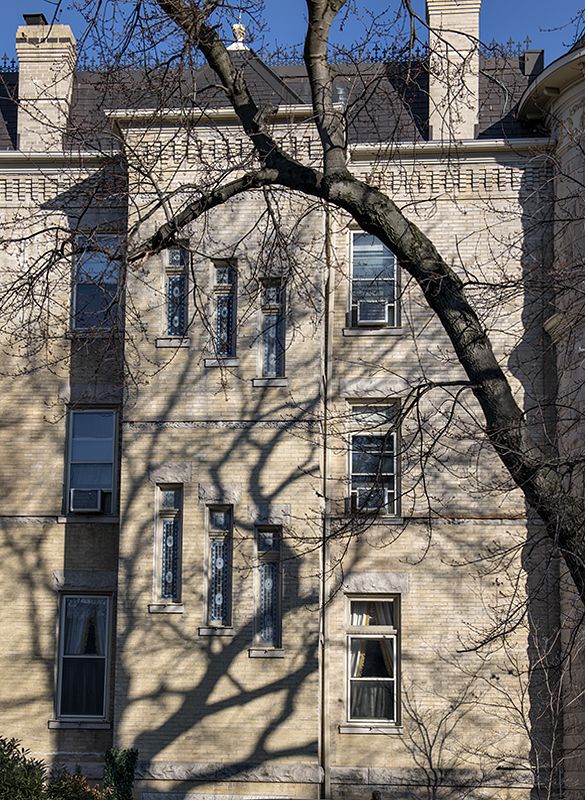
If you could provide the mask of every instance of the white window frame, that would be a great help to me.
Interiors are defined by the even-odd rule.
[[[260,525],[255,528],[255,635],[254,639],[256,647],[268,649],[280,649],[282,645],[282,607],[283,585],[282,556],[282,539],[283,531],[281,526],[269,525]],[[267,603],[273,607],[273,623],[271,628],[267,628],[264,619],[264,610]],[[277,581],[276,585],[266,586],[268,580]],[[271,596],[267,599],[265,591],[271,591]]]
[[[183,484],[159,484],[156,488],[156,544],[155,587],[154,596],[157,601],[166,604],[181,604],[182,580],[182,528],[183,506]],[[168,498],[172,499],[174,494],[173,506],[169,505]],[[166,578],[169,573],[173,576],[169,582]]]
[[[168,249],[166,256],[165,285],[166,308],[165,313],[165,336],[172,338],[180,339],[187,336],[189,319],[188,320],[189,306],[188,302],[189,290],[189,282],[188,269],[190,261],[189,252],[184,246]]]
[[[357,237],[370,237],[375,240],[374,236],[361,231],[351,231],[350,258],[351,271],[349,289],[350,326],[355,328],[360,327],[369,328],[373,327],[394,328],[400,327],[400,311],[398,299],[399,291],[399,269],[395,255],[384,245],[378,240],[379,246],[384,249],[386,257],[391,258],[392,272],[392,277],[382,277],[375,283],[370,280],[354,277],[356,265],[357,249]],[[377,320],[358,322],[358,303],[360,299],[366,302],[370,301],[376,304],[384,301],[385,297],[386,317],[384,323]],[[375,284],[389,284],[387,293],[381,292],[381,286]],[[371,292],[367,292],[369,284],[372,288]],[[360,286],[364,287],[362,291],[356,291]]]
[[[110,595],[69,593],[64,593],[60,595],[58,652],[57,685],[55,719],[70,720],[103,721],[107,719],[109,710],[109,691],[111,660],[111,637],[112,599]],[[97,656],[87,654],[75,655],[66,653],[66,627],[65,622],[67,605],[67,601],[76,599],[99,600],[106,600],[106,616],[104,638],[104,654]],[[63,693],[65,665],[66,660],[89,659],[98,658],[104,662],[103,691],[103,699],[101,712],[97,714],[62,713]]]
[[[400,595],[357,594],[345,596],[345,663],[345,720],[348,725],[397,728],[401,723],[400,687],[401,683],[401,645],[400,641],[401,621]],[[362,683],[369,683],[390,684],[393,688],[392,716],[388,717],[361,715],[352,715],[352,689]],[[393,677],[361,677],[353,674],[356,670],[356,665],[351,661],[357,657],[351,642],[359,641],[382,642],[380,650],[386,659],[388,653],[392,654]],[[352,624],[352,605],[354,603],[392,603],[393,611],[392,624]]]
[[[121,267],[114,259],[120,248],[120,235],[101,231],[100,233],[80,233],[75,238],[75,249],[73,259],[72,294],[71,301],[71,326],[73,331],[108,331],[116,327],[120,305]],[[95,311],[87,311],[89,300],[81,307],[81,286],[93,286],[95,289],[90,300],[100,299],[100,292],[103,292],[103,309]],[[82,315],[90,318],[92,313],[104,315],[104,319],[94,324],[87,324]],[[111,287],[110,291],[105,287]],[[95,275],[90,274],[95,271]]]
[[[206,596],[207,600],[206,617],[206,624],[211,628],[232,628],[232,589],[233,567],[232,561],[233,553],[233,506],[218,504],[206,506],[207,524],[207,581]],[[227,521],[224,516],[225,528],[214,524],[214,514],[227,515]],[[216,598],[217,594],[221,594],[221,603],[217,602]],[[220,618],[217,613],[220,607],[223,612]],[[222,560],[221,566],[217,566],[218,557]],[[217,581],[218,577],[221,584],[221,591]]]
[[[372,401],[350,405],[350,427],[348,454],[349,510],[353,513],[371,513],[396,517],[399,513],[399,464],[398,455],[400,443],[399,433],[396,422],[399,412],[398,403]],[[375,472],[356,471],[357,454],[363,452],[368,439],[381,443],[379,465]],[[385,466],[390,459],[392,466],[391,471],[386,471]],[[367,416],[371,416],[373,421],[367,422]]]
[[[104,513],[108,515],[116,514],[117,492],[118,419],[117,410],[110,407],[91,406],[83,408],[75,408],[69,410],[67,422],[67,447],[66,470],[66,490],[64,514],[72,514],[71,501],[72,489],[100,489],[102,493],[102,508],[97,513]],[[112,449],[111,460],[79,460],[74,453],[74,420],[79,415],[90,415],[88,414],[111,415],[112,419]],[[106,488],[99,486],[86,486],[78,487],[73,484],[78,482],[72,478],[72,471],[75,464],[93,465],[112,463],[112,473],[111,486]],[[99,437],[78,437],[79,441],[85,438],[90,442],[92,438],[99,441]]]

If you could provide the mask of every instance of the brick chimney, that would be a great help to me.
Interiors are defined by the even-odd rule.
[[[19,66],[18,148],[23,151],[36,152],[57,151],[63,149],[63,136],[68,118],[73,86],[73,74],[76,58],[76,43],[70,27],[62,24],[48,25],[42,14],[25,15],[26,23],[17,29],[16,48]]]
[[[427,22],[429,26],[430,69],[429,84],[429,107],[430,139],[435,140],[451,141],[475,138],[479,107],[479,56],[478,52],[480,0],[427,0]]]

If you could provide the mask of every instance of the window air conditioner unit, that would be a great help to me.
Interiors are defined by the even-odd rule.
[[[356,502],[358,511],[367,512],[378,512],[386,510],[388,501],[387,490],[383,487],[361,487],[356,489]]]
[[[388,303],[386,299],[380,300],[375,299],[373,300],[359,300],[357,310],[357,324],[370,326],[375,325],[386,325],[388,318]]]
[[[70,511],[76,513],[102,513],[102,489],[71,489],[70,494]]]

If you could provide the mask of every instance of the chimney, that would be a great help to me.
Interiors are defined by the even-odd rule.
[[[76,58],[76,43],[70,27],[62,24],[47,25],[43,14],[25,14],[26,24],[17,28],[16,45],[19,69],[18,148],[23,151],[34,152],[59,151],[63,149],[63,136],[68,119],[73,87],[73,74]]]
[[[427,22],[429,26],[430,69],[429,82],[429,112],[430,138],[434,140],[451,141],[475,138],[479,111],[479,56],[478,52],[480,0],[427,0]]]

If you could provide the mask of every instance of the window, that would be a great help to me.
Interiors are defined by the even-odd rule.
[[[235,357],[235,351],[236,289],[236,270],[229,262],[216,262],[214,267],[215,271],[215,283],[214,292],[216,296],[216,356],[221,357]]]
[[[78,513],[113,513],[114,507],[115,449],[117,416],[115,411],[95,409],[72,411],[69,418],[68,510]]]
[[[182,486],[158,486],[157,490],[158,494],[158,520],[160,547],[158,558],[157,580],[161,600],[169,602],[179,602],[180,598],[181,517],[182,513]]]
[[[351,305],[352,326],[383,326],[394,327],[399,325],[396,297],[397,272],[395,255],[373,235],[360,232],[352,234],[352,260]]]
[[[118,304],[118,284],[119,266],[115,258],[119,243],[117,238],[111,235],[97,234],[91,237],[79,235],[76,239],[76,248],[74,260],[73,326],[75,330],[99,329],[109,329],[115,324]]]
[[[256,615],[257,623],[257,638],[258,644],[268,647],[277,648],[281,646],[281,537],[282,532],[280,528],[259,528],[256,532],[256,543],[258,582],[257,611]]]
[[[177,248],[168,251],[167,277],[167,335],[171,337],[181,337],[185,336],[187,329],[187,268],[189,261],[189,254],[185,249]]]
[[[347,629],[347,722],[398,722],[398,706],[399,604],[397,598],[385,598],[375,599],[367,598],[348,598],[349,618]]]
[[[397,514],[397,464],[396,455],[397,451],[396,416],[397,409],[396,405],[382,406],[359,405],[352,408],[352,428],[350,454],[350,503],[352,511]]]
[[[284,317],[285,301],[284,289],[280,283],[269,282],[264,286],[263,307],[263,377],[280,377],[284,375],[285,327]]]
[[[106,718],[107,713],[107,698],[109,642],[109,598],[102,596],[63,596],[61,603],[59,667],[57,710],[59,717]]]
[[[209,539],[210,553],[209,578],[208,623],[212,626],[229,626],[231,622],[231,555],[232,533],[232,508],[209,508]]]

